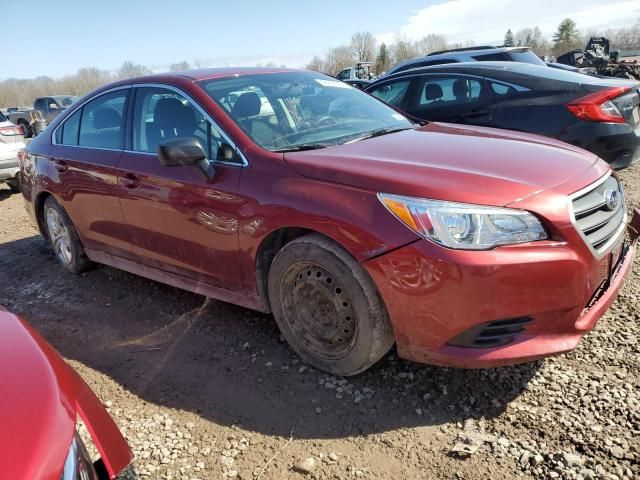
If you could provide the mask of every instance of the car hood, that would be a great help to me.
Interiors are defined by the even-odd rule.
[[[563,184],[567,185],[565,193],[571,193],[575,183],[568,181],[580,176],[579,184],[588,184],[603,175],[608,167],[594,155],[581,149],[550,138],[499,129],[437,123],[431,123],[423,127],[360,141],[317,150],[285,153],[283,158],[298,174],[318,180],[342,184],[379,192],[487,205],[502,206],[552,188],[562,189]]]
[[[59,480],[64,462],[70,446],[75,426],[75,406],[68,372],[69,368],[53,350],[23,322],[0,307],[0,383],[3,392],[0,396],[0,423],[2,430],[0,437],[0,471],[3,478],[45,479]]]

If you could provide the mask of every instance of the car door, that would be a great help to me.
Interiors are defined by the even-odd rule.
[[[123,87],[102,94],[76,108],[54,131],[52,148],[49,153],[50,173],[57,199],[66,210],[82,238],[86,250],[98,251],[125,257],[131,256],[131,241],[126,237],[124,219],[120,205],[116,167],[124,147],[126,112],[130,88]]]
[[[44,117],[47,123],[52,122],[55,118],[61,111],[61,107],[54,98],[50,97],[46,97],[44,100]]]
[[[429,74],[421,75],[407,96],[403,109],[413,116],[422,120],[431,121],[437,121],[478,125],[488,125],[491,121],[495,108],[492,97],[485,82],[482,78],[465,75],[447,74]]]
[[[148,266],[229,290],[239,290],[241,286],[240,270],[238,266],[238,186],[244,162],[228,138],[208,115],[183,92],[170,86],[136,86],[131,116],[131,141],[119,164],[118,184],[121,194],[122,211],[133,242],[133,253],[138,261]],[[176,138],[196,137],[208,155],[208,162],[216,171],[209,179],[198,166],[162,166],[157,153],[158,145]],[[234,155],[226,158],[221,152],[228,152],[230,145]]]

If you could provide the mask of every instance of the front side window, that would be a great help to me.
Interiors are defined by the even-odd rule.
[[[113,149],[124,149],[125,105],[129,89],[125,90],[119,90],[102,95],[84,105],[82,109],[78,139],[78,146],[87,147]]]
[[[137,89],[133,115],[133,142],[132,149],[137,152],[156,153],[159,145],[176,138],[196,137],[210,160],[225,160],[222,156],[221,145],[225,142],[221,134],[195,106],[182,95],[172,90],[159,87],[144,87]],[[227,101],[235,104],[239,97],[239,92],[228,95]]]
[[[37,110],[44,110],[45,108],[45,99],[43,98],[39,98],[35,100],[34,104],[34,108]]]
[[[395,106],[399,106],[402,104],[411,81],[410,79],[404,79],[393,82],[387,83],[369,91],[370,94],[384,101],[385,102]]]
[[[425,78],[420,88],[419,107],[431,107],[450,106],[462,104],[473,103],[479,99],[481,92],[481,83],[477,80],[465,78],[445,77],[447,78]]]
[[[412,127],[412,123],[394,110],[362,91],[334,78],[311,72],[282,72],[276,73],[247,75],[200,81],[199,84],[209,96],[221,106],[232,120],[258,145],[272,151],[318,148],[362,139],[373,133],[379,134]],[[226,100],[231,96],[238,95],[233,102]]]
[[[349,68],[350,69],[345,69],[340,72],[336,77],[338,79],[342,80],[349,79],[350,77],[351,69]]]

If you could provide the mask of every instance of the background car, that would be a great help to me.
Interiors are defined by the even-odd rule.
[[[0,115],[0,183],[5,182],[14,194],[20,191],[20,183],[18,163],[18,152],[25,147],[23,133],[23,129],[9,121],[1,112]]]
[[[348,79],[343,81],[361,90],[367,87],[371,82],[370,80],[358,79]]]
[[[137,478],[130,465],[133,459],[132,453],[117,427],[98,399],[81,378],[27,323],[0,306],[0,382],[2,389],[0,400],[0,416],[2,427],[0,434],[0,468],[2,478],[13,479],[46,480],[52,479],[69,480],[104,480],[117,478],[130,480]],[[81,437],[76,428],[79,421],[84,423],[100,456],[98,460],[93,462]]]
[[[382,78],[366,87],[365,91],[420,120],[488,126],[539,134],[555,138],[593,152],[616,168],[625,168],[640,159],[640,84],[636,81],[594,77],[536,65],[511,62],[475,62],[471,63],[443,65],[410,70]]]
[[[471,62],[500,61],[530,63],[530,64],[543,66],[546,64],[528,47],[505,47],[483,46],[444,50],[431,53],[426,56],[417,58],[400,63],[388,70],[384,77],[386,77],[406,70],[430,66],[455,63]]]

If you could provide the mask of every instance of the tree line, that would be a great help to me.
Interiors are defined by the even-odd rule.
[[[401,35],[397,35],[392,44],[379,43],[371,32],[356,32],[351,38],[350,43],[330,48],[323,56],[315,55],[305,68],[334,75],[357,62],[371,62],[375,64],[375,71],[379,74],[388,70],[395,64],[440,50],[474,46],[476,42],[470,41],[449,43],[446,36],[441,34],[431,33],[416,41],[410,40]],[[10,78],[0,82],[0,106],[30,106],[36,97],[55,94],[83,95],[88,92],[111,81],[152,73],[148,67],[126,60],[117,71],[112,72],[94,67],[81,68],[75,74],[56,79],[46,76],[41,76],[31,79]],[[514,32],[509,29],[505,34],[504,45],[527,46],[540,56],[558,55],[575,48],[584,48],[589,37],[603,35],[610,39],[612,49],[629,50],[640,49],[640,18],[632,27],[606,30],[602,32],[594,31],[581,32],[573,20],[568,17],[560,23],[557,30],[551,39],[545,38],[538,27],[527,28]],[[201,59],[195,59],[191,62],[183,61],[169,65],[171,71],[183,70],[206,67],[208,62]],[[276,66],[269,62],[266,66]]]
[[[345,68],[352,66],[357,62],[371,62],[375,64],[375,69],[378,74],[386,71],[392,66],[407,60],[426,55],[438,51],[478,45],[472,40],[450,43],[445,35],[432,33],[416,41],[409,40],[401,35],[397,35],[392,44],[378,43],[371,32],[358,32],[352,36],[350,43],[331,48],[322,56],[314,56],[305,68],[335,75]],[[610,40],[612,49],[629,50],[640,49],[640,19],[630,28],[609,29],[604,31],[580,31],[573,19],[567,18],[562,21],[551,39],[544,37],[539,27],[530,27],[514,32],[510,29],[505,33],[504,46],[529,46],[539,57],[556,56],[576,48],[584,48],[591,36],[605,36]]]

